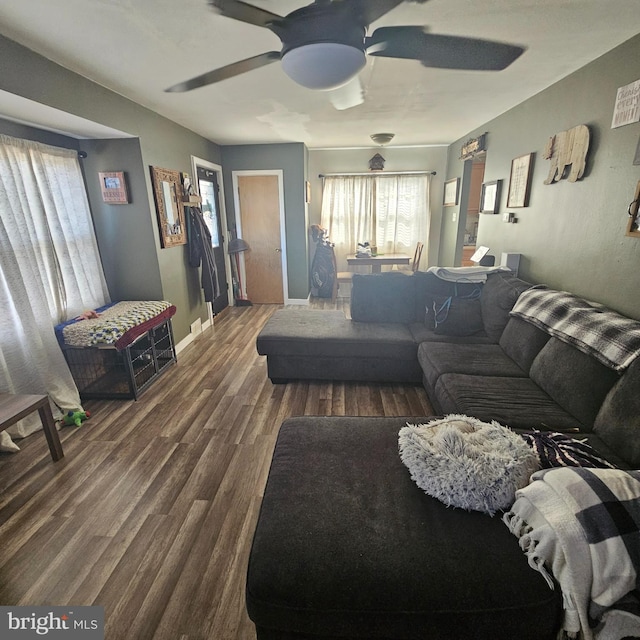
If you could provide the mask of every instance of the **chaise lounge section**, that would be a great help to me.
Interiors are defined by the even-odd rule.
[[[559,626],[562,607],[559,590],[550,590],[543,577],[531,568],[516,539],[498,517],[446,507],[442,502],[425,494],[413,483],[398,454],[398,432],[407,422],[424,423],[430,418],[297,417],[286,420],[280,429],[252,547],[248,570],[246,596],[247,610],[256,627],[258,640],[368,639],[405,640],[461,640],[553,640]]]

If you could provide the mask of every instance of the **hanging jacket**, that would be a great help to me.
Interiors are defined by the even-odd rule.
[[[196,268],[202,266],[201,286],[204,292],[205,301],[212,302],[220,293],[211,235],[208,229],[201,211],[198,207],[188,207],[189,225],[188,252],[189,266]]]

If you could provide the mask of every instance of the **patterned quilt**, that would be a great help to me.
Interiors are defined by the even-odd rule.
[[[92,319],[74,321],[63,326],[62,331],[65,346],[82,347],[90,347],[98,345],[114,345],[118,348],[124,348],[122,341],[131,330],[137,327],[143,327],[148,322],[159,316],[170,317],[175,311],[175,307],[168,301],[120,301],[99,311],[99,317]]]

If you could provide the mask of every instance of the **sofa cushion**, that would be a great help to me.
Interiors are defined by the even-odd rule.
[[[469,336],[483,331],[483,325],[480,301],[476,298],[467,299],[453,296],[445,297],[434,297],[431,308],[426,309],[426,323],[428,327],[433,329],[436,334],[455,336]]]
[[[397,323],[371,323],[353,322],[345,317],[342,311],[310,309],[279,309],[273,313],[257,337],[256,345],[259,355],[322,356],[343,358],[368,356],[409,360],[415,360],[417,355],[417,346],[408,327]]]
[[[429,387],[434,387],[439,377],[445,373],[461,373],[482,376],[527,377],[526,373],[510,358],[505,353],[499,345],[493,344],[448,344],[423,342],[418,346],[418,360],[422,369],[425,381]]]
[[[551,590],[540,573],[531,569],[516,539],[498,517],[450,508],[421,491],[412,481],[398,454],[398,431],[408,422],[426,422],[429,418],[296,417],[286,420],[280,428],[255,532],[248,568],[246,599],[248,614],[260,630],[259,638],[376,638],[413,639],[490,638],[494,640],[552,640],[558,628],[561,602],[559,589]]]
[[[618,379],[618,374],[590,356],[555,338],[551,338],[535,358],[530,370],[530,378],[560,405],[573,415],[590,431],[600,408],[607,394]]]
[[[484,421],[495,420],[505,426],[516,428],[562,431],[581,430],[584,426],[573,416],[567,412],[529,378],[476,376],[463,374],[449,373],[440,376],[435,386],[433,399],[437,405],[436,409],[442,413],[456,413],[469,415]]]
[[[640,431],[640,358],[637,358],[628,368],[607,395],[597,416],[594,423],[594,433],[598,437],[627,461],[631,467],[635,469],[640,468],[640,439],[638,435]]]
[[[429,328],[424,322],[409,324],[409,329],[416,344],[419,344],[426,341],[435,343],[458,344],[493,344],[493,341],[488,338],[483,331],[467,336],[451,336],[444,334],[437,334],[434,330]]]
[[[411,323],[414,317],[415,280],[410,275],[400,272],[390,271],[378,274],[353,274],[350,303],[351,319],[356,322],[383,323]]]
[[[507,272],[498,272],[489,275],[482,289],[481,302],[482,314],[485,332],[494,342],[498,342],[509,320],[509,314],[521,292],[529,288],[531,284],[524,281]]]
[[[535,358],[543,347],[549,341],[550,335],[531,324],[519,318],[511,317],[508,322],[501,336],[499,343],[505,353],[519,365],[524,371],[528,372]]]
[[[427,309],[432,309],[434,298],[445,298],[452,296],[465,298],[471,296],[477,295],[478,291],[482,289],[483,284],[479,283],[457,282],[448,281],[438,277],[434,273],[417,271],[413,275],[415,289],[414,322],[425,322],[425,313]]]

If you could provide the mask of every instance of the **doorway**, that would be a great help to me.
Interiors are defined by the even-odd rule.
[[[221,167],[207,161],[192,157],[193,173],[195,177],[195,183],[198,193],[202,199],[201,210],[208,229],[211,235],[215,265],[219,286],[219,294],[212,302],[210,308],[210,315],[215,316],[229,306],[229,280],[227,276],[229,266],[225,248],[227,238],[226,219],[219,186],[221,178]]]
[[[249,245],[250,249],[242,253],[242,278],[248,299],[254,304],[283,304],[287,290],[286,269],[286,246],[284,232],[284,219],[282,171],[270,171],[242,172],[233,172],[234,191],[236,202],[238,236],[244,239]]]
[[[481,208],[480,204],[481,194],[485,168],[485,155],[484,153],[470,160],[465,161],[471,163],[471,167],[469,187],[469,193],[465,221],[462,258],[461,266],[474,266],[470,259],[476,250],[477,238],[479,223],[479,217]]]

